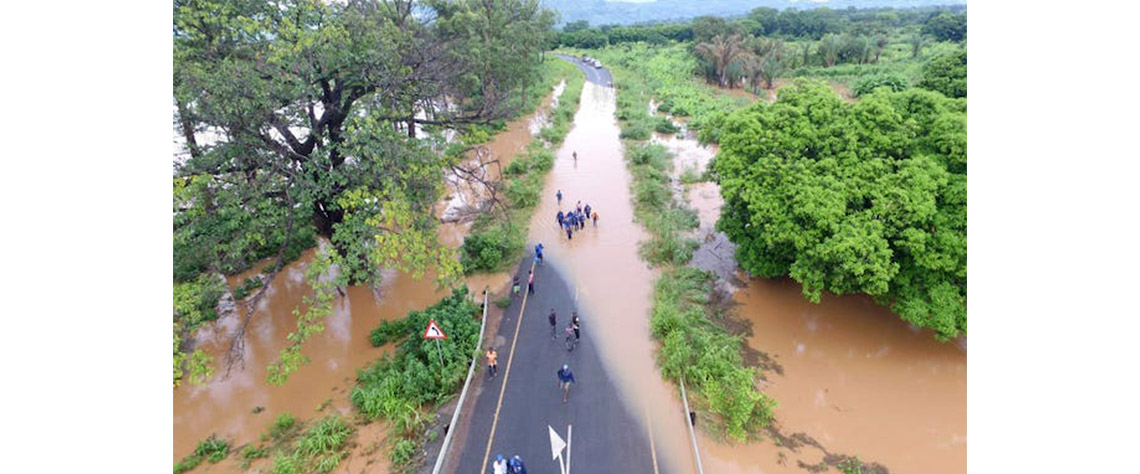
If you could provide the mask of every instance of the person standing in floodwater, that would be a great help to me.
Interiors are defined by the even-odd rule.
[[[533,294],[535,293],[534,286],[535,277],[532,269],[530,272],[529,270],[528,283],[528,293]]]
[[[559,206],[560,205],[563,195],[560,189],[558,189],[556,195]]]
[[[594,209],[592,216],[593,223],[594,227],[597,227],[598,215],[597,211],[595,210]]]
[[[572,154],[575,162],[577,161],[577,154],[575,150]]]

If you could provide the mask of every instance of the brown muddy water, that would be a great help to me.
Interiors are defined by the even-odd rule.
[[[435,288],[434,275],[430,272],[419,279],[394,271],[386,271],[378,288],[348,287],[346,297],[334,299],[334,313],[325,319],[325,331],[307,342],[303,353],[312,360],[294,373],[283,387],[273,387],[266,383],[266,367],[276,359],[286,342],[286,335],[297,328],[293,310],[302,307],[302,298],[312,292],[303,275],[316,250],[309,250],[298,260],[283,268],[262,298],[251,319],[246,336],[244,367],[236,365],[227,378],[224,366],[215,367],[215,376],[201,387],[185,382],[173,392],[174,462],[191,453],[199,441],[213,434],[229,439],[236,446],[256,442],[277,414],[287,412],[304,421],[334,412],[350,416],[353,412],[349,398],[358,368],[364,368],[392,348],[372,348],[369,334],[381,321],[402,318],[410,311],[427,308],[449,292]],[[548,123],[548,111],[566,85],[562,83],[536,113],[507,123],[507,128],[484,146],[504,167],[515,154],[523,150],[537,132]],[[244,314],[245,305],[239,303],[237,313],[201,328],[193,335],[196,346],[214,357],[216,364],[223,364],[230,337]],[[374,472],[387,472],[386,449],[351,452],[339,468],[357,470],[366,464]],[[488,287],[494,292],[505,290],[510,276],[501,273],[471,276],[466,282],[473,295]],[[454,248],[460,246],[471,221],[440,224],[438,231],[440,243]],[[357,445],[366,446],[382,441],[387,434],[381,422],[358,426]],[[228,278],[231,288],[236,288],[245,277],[254,275],[269,262],[262,262],[246,273]],[[238,470],[236,462],[214,465],[214,470],[230,472]],[[498,169],[488,169],[488,175],[497,179]],[[470,191],[449,188],[450,195]],[[447,209],[446,199],[435,210]],[[197,470],[211,470],[206,462]]]
[[[930,331],[914,329],[882,306],[876,305],[868,297],[824,295],[819,305],[803,298],[800,285],[789,279],[750,279],[736,271],[730,243],[714,229],[723,202],[717,184],[707,182],[690,185],[686,197],[701,219],[698,235],[705,244],[700,251],[713,256],[700,265],[747,286],[735,292],[736,316],[749,324],[752,333],[745,339],[750,348],[767,354],[781,367],[783,375],[769,371],[762,389],[780,403],[775,412],[778,428],[785,437],[802,432],[818,442],[829,454],[855,456],[866,462],[877,462],[894,473],[958,473],[966,471],[967,445],[966,407],[967,355],[962,344],[936,342]],[[724,444],[702,433],[700,441],[705,472],[736,473],[804,472],[798,464],[816,465],[824,458],[823,450],[805,445],[795,451],[775,445],[770,439],[743,445]],[[716,147],[701,147],[695,140],[672,136],[654,137],[676,155],[675,178],[684,167],[694,166],[703,171]],[[725,248],[708,250],[711,246],[724,244]]]
[[[653,353],[655,346],[648,325],[652,285],[657,275],[637,255],[638,242],[648,237],[641,226],[633,221],[629,174],[623,157],[618,126],[614,118],[615,94],[613,89],[587,82],[583,88],[580,105],[573,127],[557,155],[554,167],[546,181],[541,201],[532,220],[529,237],[531,244],[542,242],[546,247],[547,261],[563,270],[576,294],[584,331],[593,331],[607,369],[631,410],[652,434],[658,463],[674,467],[668,472],[689,472],[693,464],[681,403],[655,366]],[[564,196],[560,209],[570,210],[579,200],[597,210],[599,217],[597,228],[590,224],[569,241],[554,221],[559,207],[555,194],[560,189]],[[572,308],[558,308],[558,312],[568,312]]]

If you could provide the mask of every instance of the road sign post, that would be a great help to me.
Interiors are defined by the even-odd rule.
[[[443,366],[444,362],[443,363],[442,351],[439,340],[448,338],[445,334],[433,319],[431,319],[428,326],[425,330],[423,337],[426,339],[434,339],[437,344],[437,349],[441,362],[441,367]]]

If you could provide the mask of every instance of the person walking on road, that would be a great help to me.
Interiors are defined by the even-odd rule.
[[[497,374],[497,352],[492,346],[488,346],[487,350],[485,354],[487,360],[488,368],[488,373],[491,378],[494,378]]]
[[[535,279],[534,274],[532,269],[530,272],[529,270],[528,283],[528,293],[530,294],[534,294],[535,290],[534,289],[534,283]]]
[[[563,195],[560,189],[558,189],[556,195],[559,206],[560,205]]]
[[[551,339],[554,340],[556,339],[556,329],[557,319],[556,314],[554,308],[551,308],[548,318],[550,326]]]
[[[573,158],[576,163],[577,160],[577,154],[575,150],[572,154],[573,154]]]
[[[493,464],[493,474],[508,474],[507,467],[507,462],[504,458],[502,454],[498,454]]]
[[[591,206],[587,203],[584,208],[584,214],[585,218],[589,218],[591,214]]]
[[[595,210],[594,209],[592,216],[594,227],[597,227],[598,216],[598,212]]]
[[[543,252],[544,246],[539,242],[535,247],[536,263],[541,265],[544,261],[544,257]]]
[[[515,455],[508,461],[507,465],[510,474],[526,474],[527,472],[526,468],[521,459],[519,455]]]
[[[570,369],[568,365],[563,365],[562,368],[557,371],[558,385],[563,390],[563,402],[564,404],[568,402],[568,394],[571,383],[576,383],[576,381],[573,373]]]
[[[556,221],[561,229],[564,225],[565,215],[562,210],[559,210],[556,216]]]

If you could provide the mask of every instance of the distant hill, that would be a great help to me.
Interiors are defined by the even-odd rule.
[[[725,16],[739,16],[759,7],[809,9],[823,7],[834,9],[891,7],[896,8],[926,7],[944,5],[966,5],[965,0],[756,0],[542,0],[545,6],[561,13],[560,25],[579,20],[586,20],[592,25],[617,24],[628,24],[688,19],[704,15]]]

